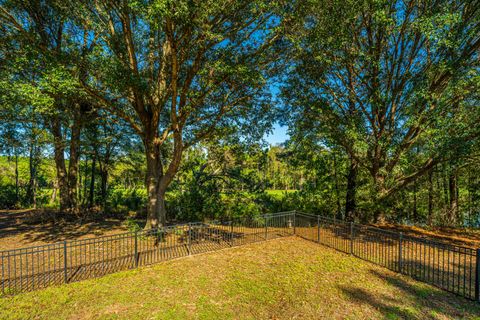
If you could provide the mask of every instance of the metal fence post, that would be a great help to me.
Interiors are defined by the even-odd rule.
[[[476,267],[475,288],[475,301],[480,302],[480,248],[477,248],[476,253]]]
[[[2,276],[1,274],[2,280],[2,286],[1,293],[4,294],[5,294],[5,273],[4,275],[5,271],[4,254],[5,253],[1,252],[1,260]]]
[[[134,251],[135,267],[138,267],[138,261],[139,263],[138,254],[138,230],[135,230],[134,235]]]
[[[350,254],[354,255],[354,222],[350,222]]]
[[[320,243],[320,215],[317,215],[317,242]]]
[[[398,272],[401,273],[402,273],[403,269],[403,255],[402,250],[403,234],[401,231],[399,234],[399,240],[398,257]]]
[[[268,224],[267,220],[268,221],[266,216],[264,217],[265,223],[265,240],[267,240],[268,234]]]
[[[295,236],[296,232],[296,210],[294,210],[293,213],[293,230],[294,228],[293,233]]]
[[[64,282],[67,283],[68,281],[67,261],[67,242],[68,241],[64,240],[64,272]]]
[[[187,247],[188,255],[191,255],[191,242],[192,244],[191,236],[191,232],[192,230],[191,225],[192,224],[188,223],[188,232],[187,243]]]
[[[234,237],[233,232],[233,221],[230,221],[230,246],[233,246]]]

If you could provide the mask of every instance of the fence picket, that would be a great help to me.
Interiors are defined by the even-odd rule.
[[[193,254],[218,250],[227,247],[293,235],[324,245],[410,276],[472,300],[480,302],[480,250],[443,243],[438,241],[421,239],[399,233],[318,215],[307,214],[299,211],[291,211],[266,215],[259,218],[227,222],[193,223],[165,227],[154,231],[139,231],[109,236],[63,242],[26,248],[0,251],[1,261],[1,282],[0,287],[2,295],[22,292],[45,287],[54,284],[71,282],[98,276],[132,267],[132,257],[136,267]]]

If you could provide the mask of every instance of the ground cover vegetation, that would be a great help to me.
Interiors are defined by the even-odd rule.
[[[359,259],[299,238],[288,237],[172,261],[149,267],[118,273],[99,278],[1,299],[0,304],[3,319],[25,319],[34,314],[36,319],[142,319],[146,317],[158,319],[290,319],[294,318],[313,319],[323,318],[336,319],[478,319],[479,306],[473,302],[450,294]]]

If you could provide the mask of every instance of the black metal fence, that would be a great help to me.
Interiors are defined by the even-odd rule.
[[[7,295],[39,289],[58,284],[67,283],[100,276],[124,270],[168,260],[245,244],[293,235],[295,212],[284,212],[226,222],[193,223],[174,225],[151,231],[139,231],[72,241],[67,241],[51,244],[11,250],[0,251],[0,264],[1,268],[0,279],[0,295]]]
[[[393,232],[369,226],[304,213],[296,212],[295,217],[295,231],[298,236],[333,248],[409,276],[420,281],[425,282],[466,298],[480,302],[479,292],[480,288],[480,249],[474,249],[433,240],[404,235],[400,232]]]
[[[480,302],[480,249],[474,249],[427,239],[413,237],[377,228],[295,211],[291,211],[226,222],[192,223],[169,226],[157,230],[132,232],[114,235],[4,251],[0,251],[0,264],[1,268],[0,295],[8,295],[47,287],[52,285],[82,280],[185,256],[219,250],[225,248],[282,237],[295,235],[355,256],[438,287],[466,298]]]

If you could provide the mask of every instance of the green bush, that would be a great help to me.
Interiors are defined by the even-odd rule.
[[[147,199],[147,193],[145,189],[138,189],[134,188],[130,189],[121,188],[117,187],[110,190],[107,203],[108,209],[121,212],[133,211],[137,211],[146,207]]]
[[[22,189],[20,189],[21,194],[19,194],[19,198],[17,202],[16,195],[15,185],[7,184],[3,184],[5,185],[0,185],[0,208],[3,209],[9,209],[18,208],[20,205],[20,201],[24,196],[23,192],[24,193]]]
[[[137,221],[130,217],[128,217],[123,223],[125,227],[126,227],[129,232],[136,232],[141,230],[142,229],[138,222]]]

